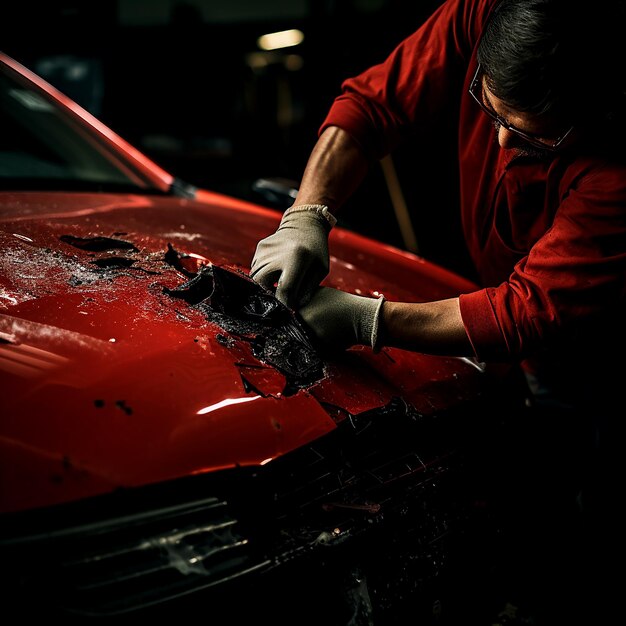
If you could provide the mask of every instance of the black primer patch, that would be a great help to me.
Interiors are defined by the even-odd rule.
[[[168,249],[164,256],[164,261],[175,269],[188,277],[192,277],[196,275],[195,268],[189,270],[188,264],[185,260],[192,260],[192,257],[178,251],[169,243],[167,243]],[[196,266],[195,260],[193,262]]]
[[[128,406],[124,400],[119,400],[115,402],[115,406],[119,409],[121,410],[128,415],[132,415],[133,411],[133,409],[129,406]]]
[[[83,250],[92,251],[96,252],[109,250],[120,249],[139,251],[131,242],[123,240],[99,236],[87,238],[82,238],[69,235],[63,235],[58,238],[63,242]]]
[[[207,318],[231,334],[250,343],[254,355],[259,361],[272,365],[288,379],[283,395],[291,395],[300,389],[311,385],[324,377],[323,362],[318,355],[304,329],[292,311],[276,299],[274,295],[242,272],[216,266],[204,267],[189,281],[174,289],[163,289],[166,294],[184,300],[204,313]]]
[[[203,268],[192,279],[173,289],[164,288],[163,291],[168,295],[182,299],[191,305],[195,305],[210,297],[213,291],[214,285],[213,274],[210,268]]]

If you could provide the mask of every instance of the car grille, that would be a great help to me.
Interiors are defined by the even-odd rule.
[[[135,608],[148,606],[264,568],[268,563],[253,557],[225,501],[217,498],[209,498],[199,501],[93,523],[74,526],[40,535],[24,535],[4,542],[5,564],[10,563],[12,575],[19,573],[23,586],[30,592],[46,590],[47,601],[76,613],[93,614],[113,614]],[[28,570],[23,570],[25,562],[29,564]]]
[[[261,468],[232,470],[121,493],[63,507],[36,518],[17,516],[4,524],[1,545],[5,576],[3,584],[15,598],[38,598],[39,605],[69,614],[108,616],[157,606],[200,590],[216,590],[214,598],[254,575],[292,567],[294,563],[347,563],[375,569],[389,565],[392,550],[402,555],[403,578],[413,593],[419,585],[441,574],[451,548],[450,539],[465,533],[476,508],[465,457],[456,446],[465,435],[462,425],[467,415],[422,418],[398,400],[381,410],[341,418],[339,427],[327,436]],[[199,500],[199,494],[212,494]]]

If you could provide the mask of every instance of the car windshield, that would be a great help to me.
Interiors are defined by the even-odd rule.
[[[158,192],[126,164],[118,160],[95,135],[90,133],[62,109],[26,81],[19,80],[8,72],[0,71],[0,189],[22,191],[41,190],[134,192],[149,193]]]

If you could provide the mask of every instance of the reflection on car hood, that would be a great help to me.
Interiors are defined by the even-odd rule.
[[[133,196],[76,194],[1,194],[0,199],[0,372],[3,388],[3,407],[0,427],[2,510],[20,510],[228,467],[262,465],[335,429],[338,422],[401,397],[416,414],[431,414],[482,394],[485,373],[469,360],[432,357],[388,348],[375,355],[368,348],[352,349],[331,362],[320,359],[296,318],[268,293],[260,293],[247,275],[256,242],[275,229],[279,214],[237,201],[206,193],[203,201]],[[353,290],[384,288],[386,295],[422,299],[442,296],[441,285],[419,282],[422,293],[406,293],[407,287],[368,273],[351,262],[360,253],[360,240],[337,229],[331,284]],[[380,265],[394,261],[384,247],[369,243],[368,262]],[[276,308],[278,317],[258,322],[258,307]]]

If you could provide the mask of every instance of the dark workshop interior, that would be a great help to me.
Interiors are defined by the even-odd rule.
[[[287,209],[284,198],[273,201],[254,185],[260,178],[275,179],[296,188],[331,101],[339,94],[342,81],[383,60],[401,39],[410,34],[441,4],[443,0],[228,0],[53,0],[43,3],[24,0],[5,4],[0,22],[1,50],[39,74],[168,171],[186,183],[278,209]],[[410,217],[409,233],[399,222],[394,210],[389,170],[376,165],[340,214],[340,225],[392,245],[417,253],[472,280],[474,276],[463,241],[457,203],[456,128],[450,124],[429,128],[429,141],[420,146],[405,144],[393,155],[393,172]],[[292,38],[277,48],[263,36],[287,32]],[[522,584],[537,572],[516,572],[515,580]],[[523,624],[537,626],[531,615]]]
[[[1,25],[3,50],[50,81],[159,164],[190,184],[272,206],[253,186],[258,178],[277,178],[297,185],[325,114],[343,80],[384,59],[394,46],[423,22],[441,2],[437,0],[409,3],[398,0],[236,0],[226,3],[203,0],[94,0],[90,2],[56,0],[44,3],[23,2],[7,5]],[[471,278],[457,216],[454,155],[448,146],[454,145],[454,128],[448,125],[431,129],[433,139],[425,148],[402,147],[393,155],[396,177],[412,223],[408,233],[401,229],[390,200],[390,190],[382,167],[373,167],[361,188],[342,210],[340,223],[361,233],[419,254]],[[259,38],[267,34],[295,30],[301,32],[301,41],[283,48],[263,49]],[[370,219],[354,219],[368,210],[365,205],[376,208]],[[419,185],[406,185],[420,170]]]

